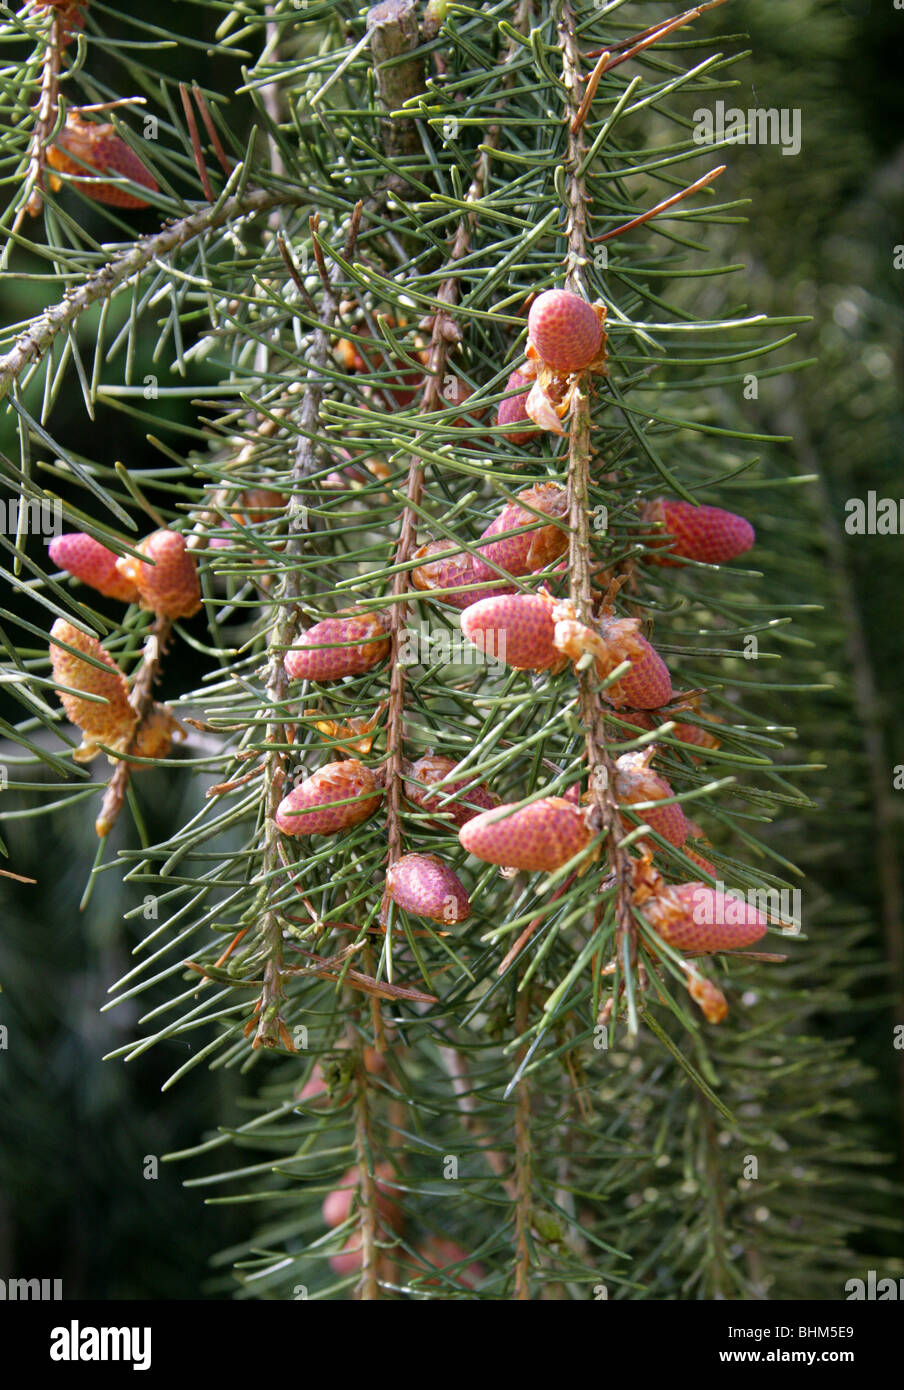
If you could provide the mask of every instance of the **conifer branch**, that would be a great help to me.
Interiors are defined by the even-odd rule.
[[[377,1244],[378,1222],[378,1198],[377,1187],[372,1168],[373,1161],[368,1092],[368,1079],[361,1040],[351,1023],[347,1026],[347,1036],[355,1058],[352,1082],[355,1091],[354,1104],[355,1145],[359,1218],[361,1238],[361,1276],[357,1288],[362,1301],[373,1301],[379,1299],[379,1252]]]
[[[405,568],[413,553],[417,522],[417,512],[423,488],[423,466],[416,454],[412,458],[407,483],[407,503],[403,515],[394,561],[398,569],[394,579],[390,628],[393,658],[387,721],[386,800],[390,866],[402,855],[400,810],[403,751],[403,714],[406,674],[404,666],[396,657],[407,614],[407,606],[401,600],[409,587],[409,571]],[[450,312],[458,299],[461,283],[453,272],[440,286],[436,298],[449,308],[438,309],[432,317],[427,378],[420,408],[423,413],[443,407],[442,389],[449,350],[460,341],[460,333]],[[488,130],[484,148],[479,155],[465,201],[472,204],[479,202],[488,183],[490,168],[490,153],[500,138],[500,126],[495,122]],[[469,211],[460,221],[447,263],[451,269],[467,255],[477,219],[476,211]],[[520,33],[528,22],[533,0],[520,0],[514,24]],[[508,65],[517,49],[516,42],[509,40],[501,62]],[[495,104],[498,111],[502,105],[501,99]]]
[[[0,400],[8,393],[10,387],[31,363],[39,361],[51,346],[58,334],[74,323],[83,312],[98,301],[107,300],[155,261],[208,232],[243,217],[260,213],[281,205],[301,204],[307,200],[303,190],[257,190],[221,198],[212,205],[203,207],[163,228],[159,232],[140,238],[133,246],[88,276],[79,287],[68,292],[62,300],[33,318],[12,349],[0,358]]]
[[[515,1183],[516,1193],[515,1208],[516,1248],[514,1297],[516,1301],[530,1301],[530,1292],[533,1160],[531,1126],[531,1084],[528,1076],[522,1072],[515,1089]],[[524,1035],[528,1030],[530,1009],[530,986],[522,986],[515,1008],[514,1029],[516,1036]],[[519,1051],[518,1062],[521,1066],[526,1058],[526,1045]]]
[[[299,439],[292,470],[292,485],[286,512],[288,518],[284,577],[276,603],[267,658],[266,691],[269,716],[265,739],[269,746],[264,769],[265,804],[264,843],[261,879],[268,894],[282,862],[276,812],[285,790],[286,756],[280,745],[287,741],[285,712],[288,686],[284,655],[296,636],[299,617],[297,602],[300,592],[300,565],[307,528],[306,509],[300,498],[300,487],[316,466],[314,438],[324,390],[323,373],[329,359],[330,343],[329,329],[338,313],[339,297],[333,283],[341,272],[337,266],[324,279],[318,328],[314,332],[308,360],[309,378],[302,392],[298,415]],[[282,925],[278,911],[267,905],[258,931],[267,963],[258,1026],[253,1046],[276,1047],[286,1036],[280,1012],[283,995],[282,970]],[[353,253],[359,230],[362,208],[360,201],[352,213],[344,249],[346,262]],[[312,233],[317,234],[317,217],[311,219]]]
[[[45,41],[46,45],[42,63],[41,90],[32,140],[26,184],[30,194],[15,220],[13,231],[17,230],[26,214],[33,216],[39,214],[43,205],[44,176],[46,167],[46,144],[57,120],[59,79],[60,73],[64,19],[59,9],[51,8]]]
[[[366,27],[373,59],[378,98],[384,114],[380,118],[381,143],[390,162],[417,153],[419,149],[419,138],[415,119],[401,113],[407,101],[423,90],[424,69],[423,60],[416,52],[419,42],[417,0],[383,0],[368,11]],[[412,191],[407,181],[399,174],[390,174],[389,187],[401,197],[409,196]],[[414,55],[404,60],[405,53]]]
[[[130,744],[116,768],[106,789],[95,825],[98,838],[105,838],[116,823],[124,802],[132,771],[128,758],[138,744],[146,720],[154,704],[153,688],[160,675],[162,661],[172,629],[172,620],[159,616],[152,624],[145,641],[141,662],[129,695],[129,700],[136,715],[136,723]]]
[[[636,958],[636,933],[631,904],[632,882],[631,856],[618,845],[623,833],[615,790],[615,764],[607,745],[605,711],[592,668],[578,672],[579,700],[592,793],[601,828],[608,832],[606,841],[614,888],[617,953],[621,970],[633,969]],[[583,268],[588,259],[588,190],[579,172],[587,152],[583,134],[580,58],[576,36],[576,18],[569,0],[562,0],[558,30],[563,56],[563,79],[568,94],[567,215],[568,264],[566,288],[586,296]],[[570,421],[568,446],[569,458],[568,503],[569,528],[569,594],[580,622],[592,626],[593,608],[589,498],[591,458],[589,389],[585,377],[578,382]]]
[[[404,600],[409,588],[409,571],[406,567],[414,551],[419,507],[423,490],[424,464],[417,450],[421,433],[414,438],[406,489],[406,498],[394,560],[397,569],[393,580],[393,601],[390,618],[392,665],[387,718],[386,806],[389,851],[388,864],[392,865],[402,855],[401,806],[406,670],[398,655],[407,616],[407,605]],[[444,306],[433,313],[426,378],[420,405],[421,414],[438,410],[445,405],[442,393],[448,355],[461,336],[450,311],[458,301],[459,279],[453,274],[443,280],[436,297]],[[473,212],[461,219],[449,256],[449,267],[453,266],[467,254],[475,220]],[[467,201],[474,202],[481,196],[486,165],[482,160],[468,192]]]

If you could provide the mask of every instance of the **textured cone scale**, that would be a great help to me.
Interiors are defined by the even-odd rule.
[[[574,372],[585,368],[599,354],[603,341],[603,328],[597,312],[586,300],[568,291],[559,289],[542,293],[531,305],[528,322],[530,339],[541,360],[557,372]]]
[[[375,614],[361,613],[327,619],[316,624],[301,635],[296,646],[285,654],[285,670],[292,679],[306,679],[320,682],[339,679],[345,676],[363,674],[381,662],[389,654],[391,642],[383,624]]]
[[[653,801],[671,797],[674,793],[670,783],[649,768],[650,751],[623,755],[616,760],[615,792],[619,802],[625,804]],[[648,825],[670,843],[678,847],[683,846],[689,834],[689,823],[680,805],[674,804],[663,808],[647,809],[637,813]]]
[[[469,788],[463,800],[452,803],[443,800],[468,786],[471,779],[466,776],[459,780],[445,781],[457,766],[453,759],[440,755],[428,754],[416,762],[411,769],[411,780],[405,782],[405,795],[422,810],[447,815],[456,827],[460,828],[481,811],[491,809],[499,804],[498,798],[481,784]],[[428,787],[440,781],[444,782],[442,789],[434,794],[416,783],[426,783]],[[440,822],[445,829],[448,822]]]
[[[717,876],[715,866],[702,855],[685,844],[682,848],[687,857],[708,873],[714,878]]]
[[[512,391],[524,387],[519,393],[500,402],[497,411],[497,425],[506,426],[526,422],[529,428],[518,431],[507,431],[505,437],[506,441],[516,445],[524,444],[536,435],[537,431],[533,426],[526,408],[527,397],[532,383],[529,378],[516,370],[510,375],[506,384],[506,391]]]
[[[414,559],[421,559],[425,562],[410,572],[413,586],[423,591],[448,589],[485,582],[487,588],[473,589],[465,592],[442,594],[442,601],[462,609],[468,608],[488,596],[509,593],[513,591],[487,567],[466,552],[451,550],[452,542],[445,540],[435,540],[421,547],[415,552]]]
[[[603,618],[599,625],[601,635],[614,652],[624,651],[619,660],[630,659],[632,663],[630,670],[603,693],[603,698],[615,707],[626,706],[642,710],[659,708],[672,699],[672,686],[670,674],[664,661],[646,639],[635,631],[623,642],[623,620]]]
[[[49,552],[52,562],[76,578],[108,597],[130,603],[139,601],[139,594],[135,585],[117,569],[117,556],[94,538],[84,533],[64,533],[54,538],[50,543]]]
[[[200,584],[195,561],[181,534],[164,529],[153,533],[142,541],[136,549],[152,563],[135,560],[131,557],[122,557],[117,562],[118,572],[137,587],[142,607],[170,619],[189,618],[201,609]]]
[[[755,542],[755,528],[743,517],[712,506],[695,506],[687,502],[658,499],[644,506],[643,513],[646,520],[661,523],[669,538],[662,541],[663,552],[646,555],[649,562],[665,565],[680,563],[678,557],[713,564],[724,563],[746,552]]]
[[[58,692],[68,719],[81,730],[84,736],[83,748],[76,753],[76,761],[87,760],[95,754],[97,744],[103,744],[122,752],[131,739],[136,723],[136,715],[128,700],[128,685],[123,675],[97,639],[82,632],[64,620],[57,618],[51,630],[51,639],[56,639],[103,663],[105,670],[101,670],[51,642],[50,657],[53,676],[61,685],[93,695],[102,696],[107,704],[85,700],[64,691]]]
[[[641,910],[649,923],[667,943],[682,951],[707,953],[748,947],[760,939],[767,931],[767,918],[744,900],[706,885],[699,881],[669,886],[641,905]]]
[[[275,817],[278,828],[286,835],[332,834],[352,827],[368,818],[377,810],[380,798],[373,772],[356,759],[327,764],[290,793],[278,806]],[[346,805],[327,805],[333,802],[349,800]]]
[[[182,735],[182,729],[167,706],[155,703],[145,718],[129,751],[130,757],[134,755],[139,758],[166,758],[171,750],[174,736]]]
[[[518,494],[518,500],[505,506],[499,515],[482,534],[480,552],[489,561],[516,576],[539,571],[564,554],[568,546],[568,532],[556,525],[543,526],[498,540],[494,538],[519,527],[537,527],[535,512],[558,518],[564,517],[567,510],[567,493],[558,483],[547,482],[532,485]]]
[[[145,200],[114,184],[86,180],[96,180],[96,175],[112,172],[123,176],[155,192],[159,189],[156,181],[138,157],[109,123],[99,124],[83,118],[77,112],[69,111],[65,124],[54,144],[47,148],[47,162],[54,169],[72,177],[80,191],[94,201],[123,208],[141,208],[149,206]]]
[[[455,873],[435,855],[410,854],[402,857],[388,869],[386,876],[386,890],[389,898],[408,913],[448,925],[464,921],[470,914],[470,904],[466,891]]]
[[[565,863],[590,843],[592,836],[581,811],[571,802],[561,797],[548,797],[514,811],[506,805],[480,814],[463,826],[459,833],[460,842],[467,851],[482,861],[525,870],[551,872]]]
[[[541,671],[560,665],[564,658],[554,644],[555,626],[550,601],[539,595],[518,594],[487,598],[465,609],[460,621],[465,636],[481,650],[514,668]]]
[[[681,741],[690,745],[705,749],[715,749],[720,747],[720,739],[701,726],[684,723],[677,723],[673,732],[675,737]]]

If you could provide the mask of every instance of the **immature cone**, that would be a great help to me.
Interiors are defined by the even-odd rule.
[[[385,659],[391,649],[391,640],[381,619],[374,613],[353,614],[324,620],[314,625],[300,636],[296,646],[285,654],[285,669],[291,679],[305,679],[321,682],[365,673]]]
[[[601,319],[595,308],[581,297],[569,291],[558,289],[544,292],[535,299],[530,309],[528,323],[530,340],[541,360],[557,372],[568,373],[581,370],[589,365],[600,352],[604,337]]]
[[[647,921],[667,943],[682,951],[704,953],[746,948],[760,939],[766,932],[768,924],[767,918],[743,899],[697,881],[683,884],[663,886],[654,896],[641,903],[640,908]]]
[[[487,598],[465,609],[459,622],[463,633],[480,650],[514,668],[541,671],[564,665],[563,653],[554,645],[556,626],[552,614],[552,603],[542,595],[517,594]]]
[[[699,867],[703,869],[714,878],[717,877],[715,866],[702,855],[686,844],[682,847],[684,854]]]
[[[627,706],[642,710],[659,708],[673,698],[671,676],[665,663],[649,642],[637,630],[637,620],[603,617],[598,624],[602,639],[619,660],[629,659],[632,663],[629,671],[603,692],[603,698],[615,707]],[[633,630],[629,631],[629,625],[633,625]]]
[[[117,173],[154,192],[158,191],[158,184],[138,157],[109,123],[99,124],[84,118],[76,111],[69,111],[64,125],[53,144],[47,148],[47,161],[51,168],[71,176],[79,189],[92,200],[112,206],[131,209],[148,207],[147,201],[115,184],[97,181],[97,174]]]
[[[171,619],[189,618],[201,609],[201,592],[196,563],[181,534],[162,528],[141,541],[136,549],[152,563],[136,560],[129,556],[121,557],[117,562],[117,568],[121,576],[135,585],[138,591],[142,608],[150,610],[159,616]]]
[[[667,534],[661,543],[662,549],[644,556],[648,562],[668,566],[679,564],[682,558],[712,564],[724,563],[746,552],[755,542],[755,529],[744,517],[712,506],[695,506],[687,502],[656,499],[643,506],[642,514],[647,521],[661,524]]]
[[[720,739],[701,726],[681,722],[674,725],[671,736],[689,745],[703,749],[715,749],[720,747]],[[639,710],[627,711],[619,711],[619,718],[634,727],[647,731],[657,727],[649,715]],[[626,731],[619,736],[628,737]]]
[[[243,490],[238,497],[234,509],[222,523],[216,517],[208,516],[207,520],[233,529],[236,523],[247,527],[274,517],[286,506],[286,498],[281,493],[265,488]],[[238,541],[244,537],[224,536],[209,536],[206,543],[209,549],[232,549]]]
[[[526,404],[529,391],[531,387],[531,379],[516,370],[511,373],[506,384],[506,391],[512,391],[523,387],[519,394],[508,397],[500,402],[497,411],[497,425],[506,426],[526,422],[527,428],[517,431],[507,431],[505,437],[506,441],[516,445],[521,445],[531,440],[538,433],[527,413]]]
[[[615,794],[619,802],[629,805],[640,802],[654,801],[672,797],[674,793],[669,783],[650,768],[649,764],[656,751],[654,746],[640,752],[621,755],[616,762]],[[683,846],[690,832],[689,823],[680,805],[675,804],[660,808],[648,809],[637,813],[643,821],[670,843],[678,847]]]
[[[62,690],[57,691],[68,719],[83,732],[83,744],[74,754],[75,761],[85,762],[97,755],[99,743],[121,752],[125,751],[132,737],[136,723],[136,715],[128,699],[128,685],[124,676],[96,638],[81,631],[62,619],[56,619],[51,630],[50,660],[54,679],[62,685],[87,694],[101,696],[106,700],[105,704],[86,700]],[[57,645],[57,641],[63,642],[102,663],[105,669],[101,670]]]
[[[470,914],[470,903],[466,892],[457,875],[436,856],[412,853],[401,857],[386,871],[386,895],[402,909],[411,914],[448,925],[453,925],[465,920]]]
[[[593,837],[583,814],[574,804],[561,797],[547,797],[515,810],[508,804],[476,816],[459,830],[459,841],[467,851],[482,861],[530,871],[552,872],[588,846]]]
[[[568,549],[568,531],[553,523],[510,536],[503,535],[520,527],[537,527],[536,513],[562,519],[567,513],[567,495],[565,489],[555,482],[539,482],[520,491],[516,501],[507,504],[481,535],[480,555],[515,576],[536,572],[545,568]]]
[[[328,764],[303,782],[279,803],[275,816],[276,825],[286,835],[332,834],[348,829],[370,817],[379,805],[380,795],[373,772],[357,760],[347,760]],[[346,801],[345,805],[328,805],[328,803]]]
[[[682,722],[676,724],[673,733],[675,738],[689,745],[704,749],[716,749],[720,747],[721,740],[702,726]]]
[[[421,391],[424,379],[423,374],[412,369],[399,358],[384,360],[384,351],[388,352],[382,339],[373,339],[373,346],[353,343],[350,339],[340,339],[336,346],[336,355],[345,370],[366,374],[378,373],[382,379],[374,383],[374,389],[380,392],[388,404],[404,410],[411,405]],[[368,327],[361,327],[358,331],[360,337],[373,338]],[[390,328],[400,327],[392,316],[387,316],[386,321]]]
[[[336,1189],[329,1193],[322,1204],[322,1214],[325,1224],[331,1228],[339,1226],[349,1219],[360,1181],[358,1166],[353,1166],[343,1174]],[[391,1164],[385,1161],[375,1165],[373,1175],[377,1191],[376,1206],[382,1225],[391,1228],[398,1226],[400,1219],[399,1207],[386,1184],[395,1176]]]
[[[482,784],[470,786],[471,779],[467,774],[458,780],[446,781],[458,766],[453,759],[441,755],[427,754],[412,766],[410,774],[411,780],[405,782],[405,796],[422,810],[443,815],[448,819],[440,824],[447,829],[449,819],[459,829],[483,810],[494,809],[500,800]],[[444,799],[454,796],[467,787],[467,791],[462,799],[452,802]],[[432,794],[427,788],[443,781],[442,789]]]
[[[49,554],[52,562],[105,596],[128,603],[139,602],[139,593],[133,582],[123,575],[117,567],[117,555],[87,533],[63,533],[52,540],[49,546]]]
[[[513,592],[513,588],[502,580],[480,560],[466,552],[452,549],[453,542],[441,539],[426,543],[415,552],[414,558],[425,562],[411,571],[411,579],[415,588],[425,591],[462,588],[461,592],[442,593],[442,601],[462,609],[469,607],[485,598]],[[482,588],[463,588],[480,583]]]

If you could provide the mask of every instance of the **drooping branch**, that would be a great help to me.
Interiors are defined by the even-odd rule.
[[[531,1239],[532,1215],[532,1185],[533,1153],[532,1149],[530,1080],[523,1073],[516,1088],[514,1129],[515,1187],[515,1301],[530,1301]],[[522,989],[516,1004],[514,1025],[516,1035],[526,1034],[529,1025],[530,999],[529,989]],[[524,1045],[517,1056],[519,1066],[525,1061],[527,1049]]]
[[[126,758],[139,742],[144,724],[154,704],[153,691],[161,670],[162,660],[172,629],[172,620],[160,616],[153,623],[146,638],[140,666],[131,689],[129,698],[136,715],[135,731],[128,749],[116,768],[105,792],[95,827],[98,838],[104,838],[109,834],[115,824],[123,805],[131,776],[132,767]]]
[[[419,504],[423,487],[423,466],[415,451],[412,456],[407,483],[406,503],[394,560],[397,569],[394,580],[391,628],[393,660],[387,723],[386,801],[389,850],[388,863],[393,864],[402,854],[400,810],[403,748],[403,716],[406,675],[405,665],[396,659],[407,613],[403,598],[409,587],[409,572],[405,567],[413,554]],[[460,282],[454,272],[444,280],[436,297],[446,307],[433,314],[426,384],[420,407],[422,413],[443,407],[442,389],[449,352],[461,339],[450,310],[458,301]],[[475,205],[483,195],[489,180],[491,151],[497,145],[501,132],[499,124],[495,123],[489,129],[465,201]],[[476,210],[471,210],[461,220],[449,254],[448,263],[450,269],[468,253],[477,219]],[[514,23],[520,32],[528,25],[533,0],[520,0]],[[518,49],[514,41],[510,41],[500,62],[507,66]]]
[[[310,377],[302,392],[298,416],[299,438],[292,467],[292,487],[286,511],[288,524],[285,551],[286,567],[278,597],[268,650],[265,686],[269,716],[264,742],[269,746],[264,771],[266,798],[261,882],[270,885],[281,864],[276,812],[283,795],[286,774],[285,755],[281,747],[286,741],[286,719],[279,713],[285,709],[289,683],[284,658],[295,637],[298,623],[299,572],[296,562],[300,561],[307,532],[306,508],[300,499],[300,487],[316,467],[314,439],[324,390],[322,374],[329,358],[330,340],[328,329],[338,313],[339,297],[333,283],[339,274],[338,267],[324,279],[321,301],[320,325],[314,334],[308,358]],[[287,1039],[280,1015],[283,992],[282,961],[282,927],[278,912],[267,906],[259,930],[267,964],[254,1046],[276,1047]],[[363,205],[357,204],[351,218],[344,250],[346,262],[352,257],[358,234]],[[312,231],[316,233],[317,220],[312,218]]]
[[[608,856],[613,877],[618,957],[623,969],[633,968],[636,955],[636,931],[631,906],[632,871],[630,855],[617,844],[622,837],[621,821],[615,794],[615,764],[608,750],[604,707],[592,668],[578,672],[579,701],[592,794],[602,830],[606,829]],[[579,172],[588,151],[584,139],[584,120],[577,119],[582,107],[580,60],[576,36],[576,17],[569,0],[562,0],[558,29],[563,55],[563,80],[568,93],[567,216],[568,248],[566,286],[575,293],[586,294],[583,268],[590,257],[588,227],[589,194]],[[585,379],[581,379],[575,391],[569,431],[569,480],[568,484],[569,548],[569,595],[580,621],[592,626],[593,600],[590,548],[590,519],[589,498],[591,459],[589,388]]]
[[[19,226],[25,214],[36,216],[42,210],[47,141],[56,123],[58,107],[58,91],[65,20],[59,10],[51,9],[42,66],[41,90],[33,133],[26,182],[29,195],[16,220],[15,227]]]
[[[383,113],[380,119],[381,147],[390,161],[418,154],[420,143],[416,123],[411,116],[399,114],[407,101],[424,89],[424,59],[416,53],[419,41],[417,0],[383,0],[368,11],[366,25],[373,60],[378,99]],[[411,187],[401,175],[392,174],[388,182],[391,190],[404,197],[411,193]]]
[[[304,191],[256,189],[239,195],[223,196],[213,205],[206,205],[155,233],[141,238],[129,249],[100,268],[56,304],[44,310],[32,320],[9,352],[0,357],[0,400],[27,367],[42,358],[59,334],[96,302],[108,299],[151,264],[203,234],[243,217],[260,213],[283,204],[300,204],[307,200]]]
[[[378,1217],[377,1186],[371,1167],[372,1148],[367,1074],[361,1040],[356,1030],[349,1023],[347,1036],[356,1061],[353,1080],[355,1094],[354,1105],[355,1148],[357,1164],[357,1195],[361,1241],[361,1275],[358,1288],[361,1301],[373,1301],[379,1298],[379,1252],[377,1244]]]

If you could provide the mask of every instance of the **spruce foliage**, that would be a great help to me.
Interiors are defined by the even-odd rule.
[[[3,474],[22,501],[59,501],[66,524],[126,555],[158,525],[183,533],[200,568],[204,613],[171,623],[99,596],[54,569],[25,533],[3,537],[4,573],[27,605],[3,612],[10,778],[28,814],[105,818],[82,902],[89,917],[110,873],[136,894],[125,923],[134,954],[105,1007],[127,1010],[133,1029],[110,1063],[158,1049],[173,1062],[163,1094],[198,1067],[240,1078],[216,1129],[169,1156],[204,1201],[239,1207],[246,1234],[217,1258],[216,1292],[266,1298],[839,1298],[876,1157],[857,1131],[856,1095],[869,1078],[819,1023],[876,972],[863,931],[792,851],[819,830],[811,788],[822,773],[816,738],[794,739],[831,687],[842,634],[816,626],[822,553],[803,532],[815,506],[783,436],[745,403],[744,384],[808,366],[793,344],[799,315],[757,312],[725,240],[745,216],[744,199],[721,196],[717,172],[731,151],[694,141],[694,111],[733,89],[741,46],[701,39],[695,10],[585,0],[356,4],[211,4],[223,91],[192,89],[162,25],[140,18],[87,7],[85,35],[62,48],[59,13],[35,6],[3,20],[2,151],[11,188],[6,269],[40,290],[42,312],[5,329],[0,380],[20,441]],[[587,622],[617,577],[616,613],[638,619],[693,705],[660,711],[666,727],[643,732],[613,710],[591,665],[535,674],[478,661],[460,634],[458,608],[409,584],[419,544],[443,538],[470,549],[502,507],[534,480],[567,488],[566,559],[513,582],[524,593],[545,585]],[[596,808],[593,851],[551,874],[504,873],[467,855],[449,823],[405,796],[411,765],[431,749],[509,803],[586,789]],[[139,693],[142,717],[162,688],[187,735],[163,758],[80,765],[49,674],[47,631],[61,617],[96,635]],[[516,444],[492,424],[510,372],[522,363],[530,298],[559,285],[607,307],[608,373],[580,379],[562,434]],[[656,937],[631,892],[643,840],[667,881],[717,881],[782,902],[760,959],[728,954],[689,964],[727,995],[727,1021],[708,1023],[687,994],[688,962]],[[55,188],[40,151],[71,108],[137,97],[105,115],[157,181],[145,211],[101,206],[71,177]],[[757,548],[728,566],[659,567],[643,504],[661,495],[725,507],[755,522]],[[342,835],[289,838],[273,822],[282,797],[335,757],[359,757],[383,779],[379,811]],[[303,630],[349,606],[387,616],[390,659],[339,683],[290,682],[283,660]],[[678,802],[700,826],[712,874],[614,801],[614,759],[653,744]],[[448,930],[385,901],[385,868],[407,853],[437,854],[466,884],[473,915]],[[97,457],[73,454],[54,406],[62,381],[75,375],[98,433]],[[158,459],[148,468],[119,463],[103,434],[120,412],[147,430]],[[715,721],[719,747],[690,748],[673,726]],[[149,785],[179,809],[162,833],[147,803]],[[166,672],[174,657],[196,676],[171,693]],[[339,1189],[350,1197],[332,1225],[320,1208]],[[803,885],[805,935],[789,895]],[[154,371],[134,370],[152,338]],[[169,409],[190,399],[192,424]]]

